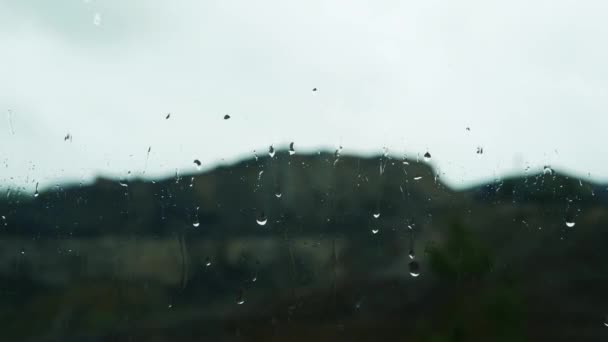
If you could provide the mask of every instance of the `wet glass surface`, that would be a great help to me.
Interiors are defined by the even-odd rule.
[[[608,167],[603,140],[608,127],[606,50],[601,43],[608,32],[603,1],[512,1],[501,5],[477,1],[396,2],[338,1],[281,2],[195,1],[162,2],[103,0],[0,1],[0,341],[536,341],[608,341]]]

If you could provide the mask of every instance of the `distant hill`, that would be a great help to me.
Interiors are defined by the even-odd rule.
[[[381,156],[366,158],[335,154],[293,155],[280,150],[275,156],[252,159],[201,173],[186,174],[155,181],[132,179],[115,180],[100,178],[90,185],[68,185],[41,192],[37,197],[12,194],[0,200],[0,295],[4,296],[0,304],[0,341],[128,340],[132,338],[189,341],[205,335],[209,340],[236,340],[235,336],[250,336],[252,340],[317,340],[310,331],[322,331],[326,340],[372,340],[376,338],[427,341],[535,341],[599,341],[608,335],[602,321],[608,309],[608,262],[608,194],[605,186],[591,183],[554,171],[508,178],[456,192],[445,185],[428,163]]]
[[[425,164],[379,157],[374,158],[338,157],[330,154],[290,156],[286,153],[279,153],[273,158],[267,157],[246,161],[227,167],[221,167],[202,174],[186,174],[173,178],[153,182],[136,179],[122,180],[99,179],[91,186],[68,186],[41,193],[37,198],[18,199],[0,202],[0,210],[7,217],[7,227],[2,233],[27,234],[92,236],[98,234],[166,234],[181,229],[191,228],[197,219],[201,230],[213,235],[234,232],[241,234],[259,234],[256,218],[262,214],[268,218],[267,228],[277,226],[277,222],[296,221],[307,226],[307,232],[332,231],[331,225],[325,224],[327,217],[340,216],[347,224],[370,218],[373,211],[381,211],[383,216],[391,217],[399,215],[404,219],[414,220],[424,216],[428,210],[450,204],[453,192],[436,179],[431,168]]]

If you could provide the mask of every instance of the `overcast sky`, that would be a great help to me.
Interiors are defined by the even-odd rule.
[[[285,149],[292,140],[298,153],[345,147],[343,153],[379,154],[385,146],[394,157],[423,155],[428,149],[446,181],[457,187],[547,165],[588,178],[608,181],[608,155],[605,148],[608,125],[608,0],[521,0],[499,1],[477,0],[368,0],[245,1],[223,0],[0,0],[0,184],[21,184],[32,191],[37,181],[43,186],[70,180],[90,180],[96,175],[125,176],[128,171],[155,177],[194,170],[193,159],[200,159],[206,168],[267,152],[269,145]],[[478,146],[483,147],[483,155],[475,153]],[[152,149],[146,165],[148,147]]]

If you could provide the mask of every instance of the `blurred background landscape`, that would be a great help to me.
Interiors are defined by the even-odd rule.
[[[317,0],[297,1],[181,0],[0,0],[0,301],[0,342],[118,341],[470,341],[608,341],[608,154],[604,153],[608,119],[608,0],[511,0],[503,3],[480,0]]]
[[[575,178],[547,167],[542,173],[511,177],[457,191],[446,186],[426,161],[393,157],[387,154],[363,158],[339,153],[293,154],[283,150],[228,166],[157,180],[99,178],[92,185],[62,185],[34,194],[8,190],[0,203],[0,334],[2,341],[307,341],[311,340],[498,341],[601,341],[607,337],[608,233],[608,187]]]

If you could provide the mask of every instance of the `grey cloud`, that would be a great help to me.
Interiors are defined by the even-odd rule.
[[[597,1],[513,1],[498,3],[483,1],[292,1],[199,1],[93,0],[89,3],[78,1],[16,0],[0,3],[0,35],[7,48],[0,58],[0,109],[14,107],[19,125],[34,127],[37,134],[9,138],[0,125],[0,138],[19,139],[20,145],[7,152],[12,166],[35,160],[44,166],[26,174],[32,178],[74,178],[101,172],[118,174],[141,170],[148,145],[154,147],[146,175],[171,174],[176,168],[189,167],[195,156],[207,165],[252,155],[251,150],[296,141],[299,151],[312,151],[341,144],[350,152],[377,153],[386,145],[394,155],[431,151],[434,163],[447,173],[443,178],[458,185],[520,171],[527,164],[538,167],[547,164],[600,178],[608,178],[607,161],[587,151],[601,145],[604,127],[608,127],[606,88],[608,84],[607,50],[601,42],[608,29],[602,17],[608,3]],[[69,130],[75,137],[69,151],[62,138]],[[0,170],[2,178],[18,173],[18,165],[10,170]],[[92,24],[95,11],[102,15],[101,27]],[[481,158],[474,151],[480,144],[485,150]],[[46,146],[50,152],[42,153],[35,146]],[[166,112],[173,112],[171,120],[163,120]],[[230,113],[230,121],[221,119]]]

